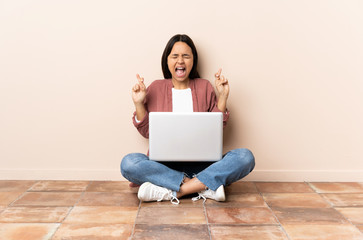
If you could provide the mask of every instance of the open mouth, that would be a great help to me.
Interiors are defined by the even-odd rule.
[[[175,70],[175,72],[177,77],[184,77],[186,73],[186,69],[183,67],[177,67]]]

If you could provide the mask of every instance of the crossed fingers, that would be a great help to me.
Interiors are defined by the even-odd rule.
[[[216,74],[215,72],[215,77],[217,82],[219,83],[217,84],[223,84],[221,85],[226,84],[228,83],[228,79],[226,78],[222,75],[221,74],[222,69],[220,68]]]
[[[144,83],[144,78],[140,77],[140,76],[138,73],[136,76],[138,80],[138,83],[134,85],[134,87],[132,89],[134,92],[141,91],[139,90],[144,91],[146,90],[146,87]]]

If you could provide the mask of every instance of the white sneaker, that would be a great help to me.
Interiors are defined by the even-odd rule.
[[[216,201],[225,201],[225,197],[224,186],[222,185],[215,191],[214,191],[210,189],[205,190],[199,193],[198,192],[199,196],[192,198],[193,201],[196,201],[202,198],[204,199],[204,203],[205,202],[207,198],[212,199]]]
[[[158,201],[169,200],[174,204],[179,204],[179,200],[174,196],[173,197],[172,191],[166,188],[155,185],[149,182],[144,182],[140,187],[138,191],[138,196],[139,200],[147,202],[152,201]]]

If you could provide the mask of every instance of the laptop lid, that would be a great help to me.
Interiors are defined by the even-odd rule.
[[[217,161],[222,158],[223,144],[223,114],[220,112],[198,112],[184,113],[162,112],[151,112],[149,115],[149,156],[150,160],[161,161]]]

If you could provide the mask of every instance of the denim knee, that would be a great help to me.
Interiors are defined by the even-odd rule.
[[[122,159],[120,167],[121,171],[121,173],[125,178],[132,173],[135,173],[133,172],[137,171],[137,164],[139,161],[143,156],[143,154],[139,153],[132,153],[128,154]]]
[[[238,162],[242,168],[248,168],[250,173],[254,168],[255,166],[255,159],[253,153],[248,149],[244,148],[240,148],[240,149],[231,150],[233,151],[239,156],[236,160],[238,159]]]

